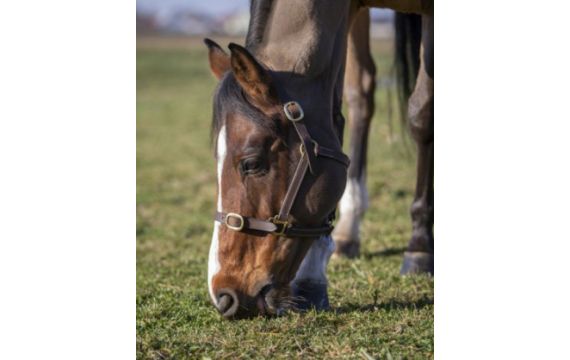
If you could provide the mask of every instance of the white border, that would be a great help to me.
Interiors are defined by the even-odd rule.
[[[0,337],[3,343],[2,358],[25,359],[55,358],[68,359],[135,358],[135,185],[136,181],[135,48],[135,1],[62,1],[10,1],[2,3],[0,75],[0,274],[2,287],[0,299]]]
[[[569,77],[568,5],[555,1],[535,2],[525,1],[485,2],[437,1],[435,19],[436,126],[435,195],[436,243],[435,280],[435,358],[440,359],[549,359],[567,356],[567,326],[569,322],[568,261],[570,254],[569,216],[570,190],[570,152]]]
[[[3,287],[0,302],[0,334],[4,358],[134,358],[135,346],[135,3],[111,1],[83,2],[69,1],[12,1],[2,4],[0,76],[0,165],[0,275]],[[472,2],[454,0],[438,2],[436,8],[436,206],[436,359],[544,359],[566,354],[568,307],[568,204],[570,200],[568,86],[570,82],[567,21],[569,12],[563,2]]]

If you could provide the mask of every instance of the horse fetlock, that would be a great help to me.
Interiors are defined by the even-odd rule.
[[[313,308],[319,311],[326,310],[330,308],[327,283],[308,281],[301,281],[299,282],[294,282],[291,286],[293,296],[296,308],[299,310],[308,310]]]
[[[420,224],[424,224],[428,225],[433,224],[434,210],[433,205],[429,205],[426,201],[422,200],[416,201],[412,204],[410,211],[411,217],[414,223]]]
[[[351,258],[358,256],[360,247],[360,226],[362,219],[362,215],[357,213],[344,213],[339,220],[332,235],[336,246],[335,255]]]
[[[339,257],[354,258],[360,256],[360,239],[358,238],[347,239],[347,240],[340,238],[336,239],[335,237],[335,241],[336,249],[334,255],[335,257]]]
[[[433,206],[431,206],[422,201],[418,201],[413,204],[411,209],[412,225],[412,236],[409,245],[408,250],[413,251],[421,251],[433,253],[433,245],[434,241],[433,232],[433,223],[434,215]]]
[[[431,226],[421,225],[419,226],[413,226],[412,235],[410,241],[408,245],[408,251],[415,251],[422,252],[433,253],[434,249],[434,240],[433,231]]]
[[[402,266],[400,272],[402,275],[424,273],[434,275],[434,254],[425,252],[406,251],[404,254],[404,258]]]

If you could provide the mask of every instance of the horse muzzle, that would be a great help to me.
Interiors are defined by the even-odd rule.
[[[229,288],[225,288],[218,290],[215,305],[219,313],[226,319],[237,319],[250,318],[256,316],[278,316],[283,314],[285,309],[281,304],[280,298],[284,291],[276,289],[272,284],[268,284],[261,289],[257,295],[253,297],[241,294],[241,296],[236,290]]]

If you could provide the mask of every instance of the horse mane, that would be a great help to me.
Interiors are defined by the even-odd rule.
[[[275,134],[277,129],[270,124],[275,124],[278,122],[266,122],[266,116],[248,102],[234,76],[230,71],[220,81],[214,95],[213,110],[213,115],[211,129],[211,140],[214,145],[217,141],[217,137],[229,112],[237,112],[243,115],[257,124],[266,128]],[[250,7],[250,19],[245,44],[247,49],[253,52],[257,45],[262,41],[272,5],[274,0],[251,0]]]
[[[249,50],[254,51],[257,45],[262,41],[268,21],[272,5],[273,5],[273,0],[251,0],[250,7],[250,19],[246,38],[245,47]]]

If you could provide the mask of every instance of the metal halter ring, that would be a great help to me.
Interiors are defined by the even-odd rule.
[[[302,108],[298,102],[294,101],[290,101],[285,104],[284,103],[283,109],[286,116],[290,121],[295,122],[302,120],[304,117],[304,112]],[[299,116],[295,117],[289,110],[289,106],[291,106],[294,105],[299,109]]]
[[[225,225],[230,229],[236,231],[240,231],[244,228],[245,222],[244,218],[239,214],[233,213],[228,213],[225,218],[224,221]],[[238,226],[231,225],[228,221],[230,217],[238,219],[240,221],[240,225]]]

